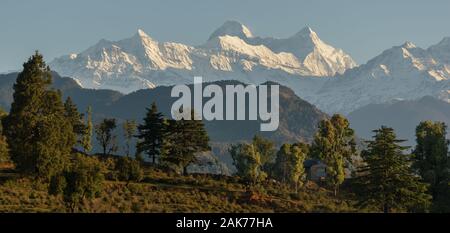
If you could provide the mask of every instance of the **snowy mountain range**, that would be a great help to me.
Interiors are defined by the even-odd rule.
[[[212,81],[233,79],[249,83],[261,83],[267,81],[276,81],[293,89],[298,96],[314,104],[327,113],[339,112],[346,114],[365,105],[388,102],[397,99],[411,100],[427,96],[433,96],[450,103],[450,38],[444,38],[441,42],[426,49],[420,48],[409,42],[389,49],[359,67],[348,54],[323,42],[311,28],[306,27],[290,37],[280,39],[254,36],[246,26],[234,21],[228,21],[212,33],[208,40],[200,46],[192,46],[171,42],[158,42],[141,30],[130,38],[114,42],[105,40],[101,40],[95,45],[80,53],[60,57],[50,63],[51,68],[64,76],[73,77],[83,88],[112,89],[127,93],[140,89],[153,88],[157,86],[192,82],[194,76],[202,76],[204,80]]]
[[[370,104],[374,104],[390,102],[394,100],[413,100],[421,98],[425,96],[432,96],[450,103],[450,38],[444,38],[441,42],[426,49],[419,48],[410,42],[407,42],[400,46],[396,46],[386,50],[365,64],[353,69],[347,70],[344,74],[339,75],[323,84],[319,91],[317,91],[310,101],[328,112],[339,112],[348,113],[360,107]]]
[[[158,42],[139,29],[133,37],[115,42],[105,40],[101,40],[95,45],[80,53],[68,55],[55,59],[50,65],[52,69],[65,76],[69,76],[75,79],[85,88],[92,88],[113,89],[126,93],[145,88],[152,88],[158,85],[169,85],[192,82],[194,76],[201,76],[210,81],[229,79],[234,79],[245,82],[262,82],[273,79],[270,77],[311,76],[318,77],[335,75],[356,66],[352,58],[341,50],[332,47],[321,40],[308,26],[291,37],[284,39],[254,37],[247,27],[235,21],[228,21],[216,30],[204,44],[195,47],[173,42]]]

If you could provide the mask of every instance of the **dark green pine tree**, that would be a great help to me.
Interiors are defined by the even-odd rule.
[[[50,89],[51,80],[52,80],[50,69],[45,63],[42,55],[37,52],[23,65],[23,71],[19,74],[14,87],[13,102],[11,106],[10,114],[5,118],[4,123],[5,134],[9,145],[11,158],[20,172],[36,175],[37,177],[47,179],[54,174],[60,173],[66,164],[72,148],[75,144],[75,137],[69,121],[65,118],[63,105],[60,92]]]
[[[401,211],[405,211],[409,210],[416,211],[423,211],[428,207],[431,197],[427,193],[427,185],[422,183],[420,177],[415,174],[411,166],[411,156],[402,152],[409,147],[399,145],[406,140],[397,139],[393,129],[383,126],[381,128],[373,131],[375,133],[374,140],[368,142],[368,149],[362,152],[362,155],[366,165],[360,168],[356,179],[357,187],[357,191],[362,206],[369,206],[377,208],[385,213],[388,213],[394,210]]]
[[[419,124],[416,129],[416,140],[417,144],[413,153],[415,157],[414,166],[426,183],[430,184],[429,192],[433,197],[433,211],[438,212],[446,212],[450,211],[450,188],[449,184],[450,180],[450,166],[448,156],[449,142],[446,138],[447,132],[445,123],[441,122],[424,121]]]
[[[196,161],[196,154],[200,152],[210,151],[209,142],[209,137],[201,120],[188,120],[182,119],[180,120],[169,120],[165,139],[166,149],[166,153],[163,158],[164,161],[174,164],[182,169],[184,175],[187,175],[187,167],[192,163]],[[191,113],[191,119],[194,119],[194,110]]]
[[[147,113],[145,118],[143,124],[138,126],[138,133],[137,137],[139,141],[137,145],[137,150],[140,152],[145,152],[152,160],[155,165],[157,157],[161,154],[161,149],[164,131],[164,121],[163,116],[158,110],[155,102],[152,102],[151,108],[147,108]]]
[[[74,102],[72,101],[71,97],[68,97],[65,102],[64,104],[65,116],[69,121],[70,122],[73,129],[74,134],[77,135],[77,142],[81,147],[82,145],[82,140],[86,132],[87,127],[84,123],[83,119],[84,115],[78,112],[78,109]]]

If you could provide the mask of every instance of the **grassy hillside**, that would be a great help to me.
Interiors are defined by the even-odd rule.
[[[264,189],[260,188],[250,191],[243,185],[237,182],[236,178],[231,177],[207,175],[196,175],[182,176],[174,174],[167,174],[155,169],[146,168],[144,181],[137,183],[128,183],[109,180],[105,182],[102,193],[97,197],[91,200],[86,200],[82,205],[79,211],[84,212],[254,212],[353,212],[357,210],[352,206],[353,201],[348,201],[344,192],[337,199],[328,191],[311,182],[308,183],[304,189],[297,193],[292,192],[274,183],[264,183]],[[0,170],[0,212],[68,212],[62,198],[48,195],[46,187],[34,184],[29,178],[20,177],[8,166],[3,165]]]

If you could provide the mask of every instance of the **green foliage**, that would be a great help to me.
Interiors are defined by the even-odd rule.
[[[4,162],[9,161],[9,150],[5,135],[4,137],[1,133],[0,131],[0,162]]]
[[[157,156],[161,154],[161,150],[165,127],[164,122],[163,116],[159,111],[158,113],[157,107],[155,102],[153,102],[150,109],[147,109],[147,111],[143,124],[138,126],[138,133],[137,137],[140,141],[137,145],[137,150],[141,152],[145,152],[151,159],[152,157],[152,161],[155,165]]]
[[[263,213],[280,212],[284,213],[291,212],[295,213],[304,212],[344,212],[367,211],[355,209],[351,200],[334,197],[325,189],[319,188],[311,183],[297,193],[292,193],[276,184],[265,183],[257,186],[264,186],[262,194],[255,197],[260,199],[251,199],[256,195],[249,195],[248,189],[240,183],[235,177],[204,175],[180,176],[176,175],[172,176],[155,169],[148,169],[145,182],[124,184],[116,181],[105,181],[102,186],[102,191],[93,199],[86,199],[75,206],[74,211],[86,213],[129,213],[134,212],[155,213]],[[47,190],[37,189],[33,180],[23,178],[21,179],[11,179],[0,185],[0,213],[7,212],[43,212],[58,213],[71,211],[69,204],[64,202],[62,195],[49,195]],[[251,190],[259,189],[256,187]]]
[[[52,175],[59,173],[63,170],[71,150],[76,142],[76,138],[70,123],[65,116],[64,106],[61,100],[61,93],[50,89],[51,79],[51,73],[49,68],[44,61],[42,56],[37,52],[23,66],[23,71],[19,74],[14,87],[13,101],[10,113],[3,121],[5,132],[10,150],[11,157],[19,171],[34,175],[45,180],[49,180]]]
[[[69,167],[62,173],[52,177],[49,189],[49,193],[55,195],[62,194],[64,201],[69,209],[73,212],[76,211],[77,207],[82,203],[85,198],[93,198],[97,196],[101,193],[104,179],[104,168],[100,161],[96,158],[87,156],[80,154],[75,154]]]
[[[335,194],[337,194],[338,189],[345,179],[345,164],[350,162],[352,157],[356,152],[354,135],[354,131],[350,127],[348,120],[344,117],[338,114],[336,114],[330,119],[322,120],[319,124],[318,129],[311,147],[311,152],[313,156],[323,161],[327,165],[326,172],[327,170],[327,175],[326,179],[327,183],[333,187]]]
[[[340,115],[321,121],[311,147],[307,144],[283,144],[276,154],[273,142],[256,135],[250,144],[244,143],[231,146],[230,153],[238,175],[233,177],[194,174],[183,176],[165,172],[153,166],[144,173],[144,161],[141,153],[146,153],[155,164],[156,159],[182,170],[187,175],[187,167],[196,160],[198,153],[210,150],[208,136],[202,121],[184,119],[177,121],[164,119],[154,103],[148,111],[142,124],[137,127],[135,121],[125,121],[123,125],[126,157],[115,158],[111,156],[102,160],[81,154],[71,154],[72,148],[78,144],[87,154],[92,148],[91,141],[93,128],[105,156],[117,151],[117,136],[113,133],[117,126],[115,119],[105,119],[94,127],[92,123],[92,109],[88,107],[86,115],[80,114],[70,97],[63,103],[60,92],[50,89],[51,73],[40,54],[36,53],[24,65],[15,85],[11,112],[7,114],[0,110],[0,163],[10,158],[15,163],[18,174],[14,174],[14,164],[3,162],[0,171],[0,211],[16,209],[27,211],[60,211],[64,203],[70,211],[108,211],[112,212],[171,211],[265,211],[355,211],[351,207],[353,200],[345,199],[346,188],[355,190],[365,211],[374,208],[385,212],[398,211],[426,211],[433,195],[433,211],[448,212],[450,204],[448,147],[445,123],[424,121],[416,129],[417,145],[414,151],[414,160],[402,152],[407,148],[401,146],[392,129],[384,127],[375,131],[374,139],[363,153],[365,163],[358,172],[355,182],[350,181],[343,186],[344,195],[335,196],[344,179],[344,169],[355,153],[354,133],[346,119]],[[305,171],[303,163],[309,153],[327,163],[327,180],[334,190],[334,194],[312,182],[305,182]],[[131,141],[138,128],[136,159],[130,157]],[[265,180],[269,174],[286,185]],[[30,174],[38,177],[40,182],[21,174]],[[429,191],[415,171],[430,185]],[[238,181],[242,180],[251,185],[251,189]],[[108,182],[104,182],[106,169],[108,173]],[[125,181],[127,185],[115,180]],[[357,183],[350,187],[346,185]]]
[[[135,160],[137,160],[140,164],[141,162],[141,164],[145,162],[144,156],[143,156],[141,152],[137,151],[136,150],[135,156]]]
[[[402,153],[407,147],[399,145],[405,140],[398,140],[392,128],[383,126],[379,129],[374,131],[374,140],[368,142],[368,149],[362,152],[363,157],[367,165],[363,167],[358,171],[360,176],[356,178],[357,182],[358,191],[362,206],[374,206],[386,213],[396,210],[402,211],[406,210],[421,211],[425,210],[428,206],[431,198],[427,193],[427,185],[421,182],[420,178],[416,175],[410,165],[411,163],[410,156]]]
[[[5,135],[4,135],[2,123],[3,120],[7,115],[6,111],[5,113],[0,107],[0,162],[4,162],[9,160],[9,149]]]
[[[136,122],[133,120],[127,120],[123,123],[122,127],[123,127],[125,142],[125,154],[128,158],[130,156],[131,146],[131,142],[134,136],[137,126]]]
[[[84,134],[83,135],[81,142],[82,147],[85,153],[87,153],[91,151],[92,149],[92,136],[93,132],[92,113],[92,108],[89,106],[86,112],[86,121],[85,125],[86,125]]]
[[[116,169],[114,169],[118,172],[118,176],[119,180],[128,182],[133,181],[138,182],[142,180],[143,178],[143,169],[142,169],[139,161],[128,157],[120,157],[116,164]]]
[[[236,174],[243,179],[253,185],[254,185],[266,179],[267,175],[262,169],[261,156],[256,147],[252,144],[241,143],[243,144],[232,145],[229,151],[231,155],[233,160],[233,164],[236,168],[237,172]]]
[[[433,211],[440,212],[446,212],[450,211],[450,188],[449,184],[450,180],[449,166],[450,162],[448,158],[448,150],[449,142],[446,138],[447,132],[445,123],[440,122],[424,121],[419,124],[416,129],[416,140],[417,144],[413,153],[415,157],[414,168],[416,168],[424,181],[430,185],[429,192],[433,197]]]
[[[64,111],[65,111],[64,115],[71,125],[73,130],[73,132],[77,137],[77,143],[81,145],[82,145],[82,142],[83,136],[86,132],[86,127],[83,121],[83,114],[79,114],[77,107],[73,102],[71,98],[72,97],[68,97],[65,102],[64,105]]]
[[[310,144],[305,143],[301,142],[297,142],[299,143],[294,143],[293,146],[296,146],[300,148],[302,152],[308,156],[310,153],[311,148],[309,147],[311,147]]]
[[[187,168],[191,163],[196,162],[196,157],[197,153],[208,151],[210,150],[209,143],[209,139],[203,123],[201,120],[188,120],[183,119],[179,120],[168,120],[162,148],[164,152],[162,159],[166,162],[176,165],[183,170],[183,174],[187,175]],[[193,110],[191,113],[191,119],[195,119]]]
[[[103,151],[103,155],[105,156],[115,152],[118,150],[117,141],[117,137],[113,132],[117,126],[116,124],[116,120],[114,119],[103,119],[99,124],[95,126],[96,138],[99,143],[101,146]]]
[[[64,172],[63,174],[60,174],[52,176],[50,180],[48,193],[51,195],[55,195],[62,194],[64,191],[67,185],[66,180],[64,176]]]
[[[5,117],[9,114],[7,112],[0,108],[0,119],[6,118]]]
[[[271,167],[275,159],[276,152],[275,147],[273,142],[258,135],[255,135],[252,141],[252,143],[260,154],[261,158],[261,162],[263,169],[266,173],[270,173]]]
[[[276,179],[281,182],[294,186],[296,191],[298,187],[304,184],[306,177],[305,170],[303,164],[306,158],[306,154],[298,145],[283,144],[277,154],[276,161],[274,166],[275,174]]]

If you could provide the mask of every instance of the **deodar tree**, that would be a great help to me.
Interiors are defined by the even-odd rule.
[[[165,128],[163,116],[158,110],[156,105],[153,101],[151,108],[147,109],[147,112],[145,117],[143,123],[138,126],[138,133],[137,137],[140,141],[138,142],[137,147],[138,152],[145,152],[152,160],[155,165],[157,157],[161,154],[161,149],[163,142],[163,136]]]
[[[400,211],[424,211],[429,205],[431,196],[427,194],[427,185],[421,181],[420,177],[416,175],[411,167],[411,156],[402,152],[409,147],[399,145],[406,140],[397,139],[393,129],[383,126],[379,129],[374,131],[373,141],[368,141],[368,149],[362,152],[363,159],[366,165],[360,168],[356,180],[356,190],[362,206],[374,207],[386,213],[392,212],[393,210]]]
[[[83,119],[84,115],[78,112],[77,106],[75,104],[72,100],[69,96],[64,103],[64,108],[65,112],[64,114],[66,118],[70,123],[72,125],[73,133],[76,135],[77,139],[77,144],[80,146],[84,145],[83,144],[82,140],[87,131],[86,126],[84,123]]]
[[[449,142],[446,138],[447,132],[445,123],[441,122],[424,121],[419,124],[416,129],[416,146],[413,152],[414,158],[414,167],[422,177],[426,183],[430,185],[429,192],[433,198],[433,203],[432,210],[436,212],[446,212],[450,211],[450,165],[448,157]]]
[[[72,124],[65,116],[65,110],[61,98],[61,93],[50,88],[52,80],[50,69],[45,63],[42,55],[37,52],[23,65],[23,71],[19,74],[14,87],[13,101],[9,115],[3,121],[5,133],[10,149],[11,158],[20,172],[34,175],[47,181],[54,174],[60,173],[63,169],[68,160],[69,155],[76,142],[76,137],[73,131]]]
[[[209,141],[209,137],[201,120],[194,120],[194,111],[191,111],[191,120],[187,120],[183,119],[179,120],[171,120],[167,121],[166,132],[163,141],[164,145],[163,148],[164,152],[162,160],[174,164],[183,170],[183,174],[187,175],[187,168],[191,163],[196,162],[197,154],[201,152],[205,152],[210,150]]]

